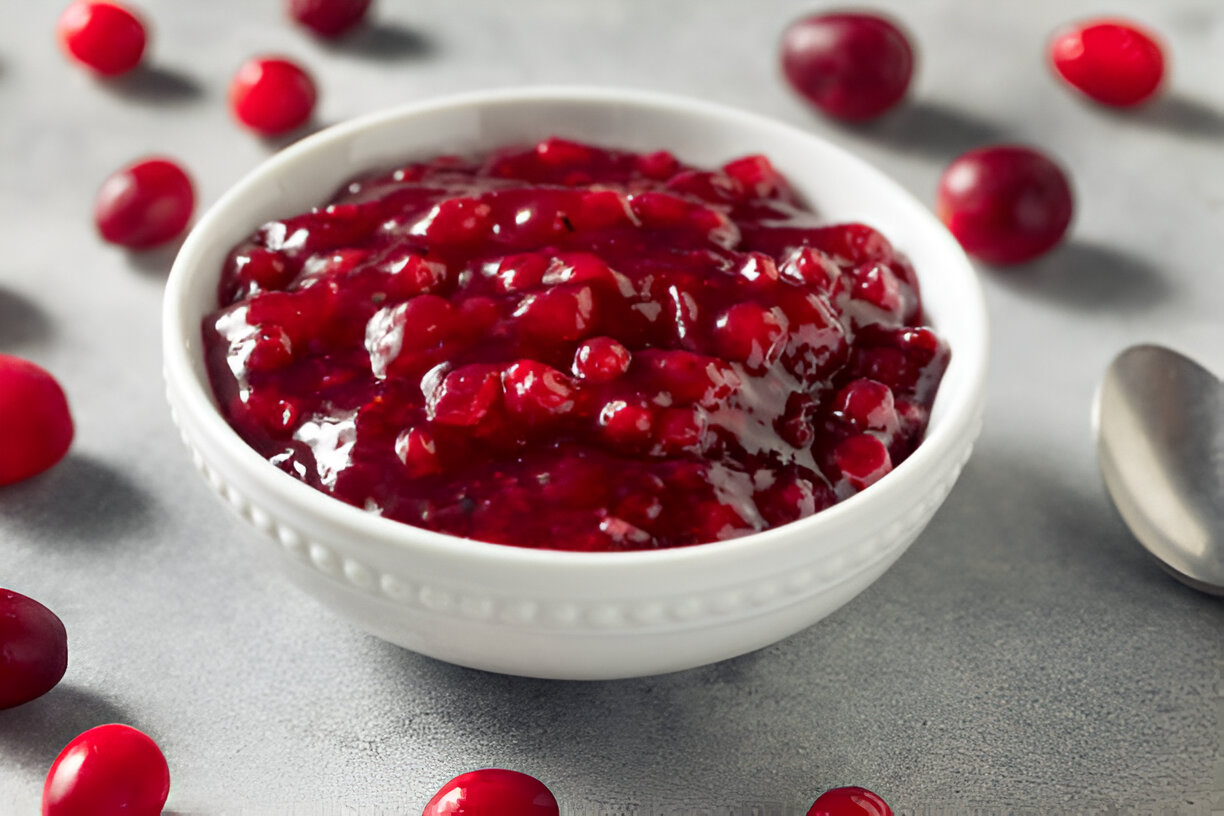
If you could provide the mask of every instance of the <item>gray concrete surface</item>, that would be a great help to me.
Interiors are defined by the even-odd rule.
[[[539,775],[573,814],[796,814],[828,786],[859,783],[879,791],[899,813],[1224,813],[1224,604],[1175,584],[1147,559],[1107,502],[1094,462],[1088,415],[1094,386],[1110,357],[1132,341],[1166,341],[1224,372],[1224,251],[1224,7],[1214,0],[1112,1],[1108,10],[1145,20],[1167,38],[1174,68],[1166,94],[1145,110],[1120,115],[1086,105],[1061,88],[1042,65],[1043,41],[1057,24],[1102,10],[1089,0],[1034,0],[1029,3],[879,0],[913,31],[922,60],[909,105],[869,127],[844,128],[811,114],[777,78],[774,47],[782,26],[811,5],[773,0],[520,0],[380,0],[376,26],[339,47],[322,47],[283,21],[279,2],[143,0],[155,28],[148,70],[118,83],[95,82],[58,54],[52,31],[62,3],[4,1],[0,39],[0,350],[32,358],[61,377],[76,413],[79,435],[69,458],[46,476],[0,491],[0,584],[39,598],[60,613],[71,634],[71,664],[62,685],[41,700],[0,714],[0,815],[35,813],[45,769],[67,740],[98,722],[127,721],[156,737],[174,775],[168,813],[285,816],[416,814],[441,782],[462,771],[494,764]],[[451,667],[376,641],[335,618],[252,557],[251,535],[197,479],[166,414],[160,381],[159,303],[170,252],[131,256],[97,241],[89,217],[96,186],[113,168],[150,151],[176,156],[192,170],[204,206],[274,149],[229,122],[224,86],[241,60],[261,51],[300,57],[321,80],[320,124],[451,91],[534,83],[601,83],[678,92],[771,115],[828,137],[867,157],[929,203],[941,168],[960,151],[990,141],[1040,144],[1070,167],[1079,205],[1070,241],[1042,262],[1008,272],[984,269],[994,345],[986,429],[961,481],[924,536],[884,578],[836,615],[772,648],[712,667],[646,680],[584,684],[515,679]]]

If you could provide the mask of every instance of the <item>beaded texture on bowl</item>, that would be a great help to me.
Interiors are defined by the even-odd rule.
[[[848,553],[797,572],[786,570],[744,586],[716,593],[688,594],[681,587],[673,598],[643,603],[613,603],[573,598],[560,601],[504,594],[486,595],[466,594],[459,586],[425,583],[389,572],[382,572],[317,541],[311,541],[294,527],[246,498],[204,457],[172,408],[171,416],[198,472],[233,511],[278,545],[285,555],[343,588],[419,611],[454,613],[466,619],[492,622],[505,626],[534,628],[542,624],[555,629],[599,631],[626,629],[695,627],[735,613],[767,609],[819,591],[836,581],[839,573],[872,563],[909,544],[930,519],[951,490],[972,451],[972,442],[965,445],[955,458],[957,464],[926,496],[917,496],[901,517]],[[982,419],[978,417],[972,439],[979,434]]]

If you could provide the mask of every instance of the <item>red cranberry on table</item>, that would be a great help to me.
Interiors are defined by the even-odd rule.
[[[346,33],[363,20],[371,4],[371,0],[287,0],[286,9],[289,16],[300,24],[312,30],[315,34],[327,38],[336,38]]]
[[[14,707],[34,700],[52,689],[65,674],[68,659],[66,630],[60,619],[50,610],[39,602],[11,590],[0,588],[0,710]]]
[[[482,816],[487,813],[502,816],[557,816],[559,809],[555,797],[542,782],[526,774],[505,769],[489,768],[461,774],[445,784],[426,805],[422,816]]]
[[[880,796],[865,788],[851,786],[831,789],[820,796],[808,811],[807,816],[892,816],[893,812]]]
[[[1097,102],[1114,107],[1129,107],[1143,103],[1157,92],[1164,76],[1165,62],[1161,46],[1154,35],[1133,23],[1121,20],[1094,20],[1071,25],[1056,33],[1049,43],[1049,59],[1055,72],[1070,85]]]
[[[0,486],[12,484],[43,472],[60,461],[68,450],[74,434],[74,426],[64,392],[54,377],[37,365],[17,357],[0,354]]]
[[[912,76],[914,56],[907,37],[893,22],[874,14],[842,12],[814,15],[794,21],[784,32],[781,49],[783,72],[794,89],[826,114],[844,120],[857,121],[871,119],[889,110],[904,97]]]
[[[967,252],[991,264],[1008,265],[1029,261],[1052,249],[1063,238],[1073,213],[1073,197],[1066,175],[1057,164],[1041,152],[1023,146],[1003,145],[976,149],[962,155],[945,170],[938,187],[936,209],[939,216]]]
[[[190,220],[194,207],[194,192],[191,180],[180,166],[172,160],[161,158],[140,159],[107,177],[100,188],[95,203],[95,223],[100,234],[108,242],[134,249],[144,249],[171,241],[180,235]]]
[[[160,816],[169,791],[170,779],[167,763],[158,745],[143,732],[124,724],[107,724],[90,729],[76,737],[62,750],[53,763],[44,781],[41,816]]]
[[[297,64],[287,59],[275,57],[257,57],[249,60],[240,67],[230,85],[229,98],[233,115],[241,124],[264,136],[276,136],[296,129],[306,123],[312,114],[317,97],[316,85],[310,75]]]
[[[68,6],[58,20],[56,30],[61,45],[71,57],[103,76],[116,76],[135,68],[140,61],[146,45],[146,29],[140,18],[132,11],[118,3],[78,0]]]

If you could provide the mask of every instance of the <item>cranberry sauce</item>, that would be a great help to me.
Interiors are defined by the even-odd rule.
[[[221,308],[203,321],[211,382],[225,415],[241,436],[280,469],[345,502],[412,525],[481,540],[530,547],[593,551],[652,549],[732,538],[806,517],[872,484],[915,450],[950,352],[924,322],[914,270],[877,231],[862,225],[821,226],[765,158],[751,155],[712,172],[684,166],[666,152],[641,155],[550,139],[528,149],[505,149],[478,160],[444,157],[354,179],[326,207],[265,225],[228,255],[219,289]]]

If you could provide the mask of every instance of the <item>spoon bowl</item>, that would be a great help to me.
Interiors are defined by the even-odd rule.
[[[1196,362],[1168,348],[1142,344],[1125,350],[1110,365],[1095,398],[1094,414],[1098,459],[1106,487],[1123,519],[1137,539],[1177,579],[1198,590],[1224,597],[1224,382]]]

